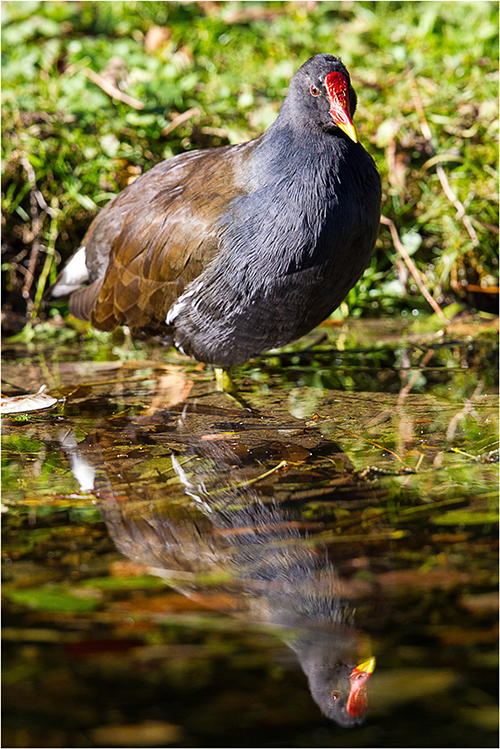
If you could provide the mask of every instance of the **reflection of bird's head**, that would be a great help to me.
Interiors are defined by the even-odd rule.
[[[375,665],[375,659],[371,658],[357,666],[353,667],[344,663],[338,663],[331,667],[318,667],[318,670],[308,673],[309,684],[312,696],[325,716],[346,727],[362,723],[367,715],[368,703],[366,685]]]
[[[367,683],[375,667],[375,658],[371,657],[356,665],[356,640],[346,629],[343,633],[339,627],[328,636],[324,633],[320,636],[302,638],[290,644],[296,652],[302,667],[308,679],[311,695],[325,716],[344,727],[354,726],[364,722],[368,708]]]

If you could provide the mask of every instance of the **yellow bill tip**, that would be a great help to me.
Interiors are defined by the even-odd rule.
[[[371,657],[360,664],[356,666],[356,671],[362,673],[372,674],[375,668],[376,661],[375,657]]]
[[[355,143],[359,142],[358,141],[357,133],[354,124],[351,122],[342,122],[336,121],[337,126]]]

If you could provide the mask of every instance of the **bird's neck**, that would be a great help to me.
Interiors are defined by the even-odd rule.
[[[349,144],[346,139],[321,130],[311,131],[307,127],[292,124],[286,119],[281,120],[278,118],[257,142],[250,157],[250,171],[253,180],[260,188],[266,184],[275,188],[281,184],[296,185],[297,179],[304,184],[314,184],[316,190],[328,190],[333,176],[339,174],[348,152]]]

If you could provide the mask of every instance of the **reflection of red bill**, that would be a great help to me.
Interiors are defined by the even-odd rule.
[[[346,708],[348,714],[354,717],[360,717],[366,712],[368,705],[368,699],[366,689],[366,684],[375,667],[375,658],[371,657],[354,668],[349,678],[351,682],[351,686]]]

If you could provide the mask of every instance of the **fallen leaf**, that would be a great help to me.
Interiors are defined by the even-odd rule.
[[[23,413],[46,409],[51,407],[57,403],[57,399],[43,393],[46,387],[44,384],[37,393],[13,397],[3,397],[0,402],[0,414],[4,415],[18,413]]]

